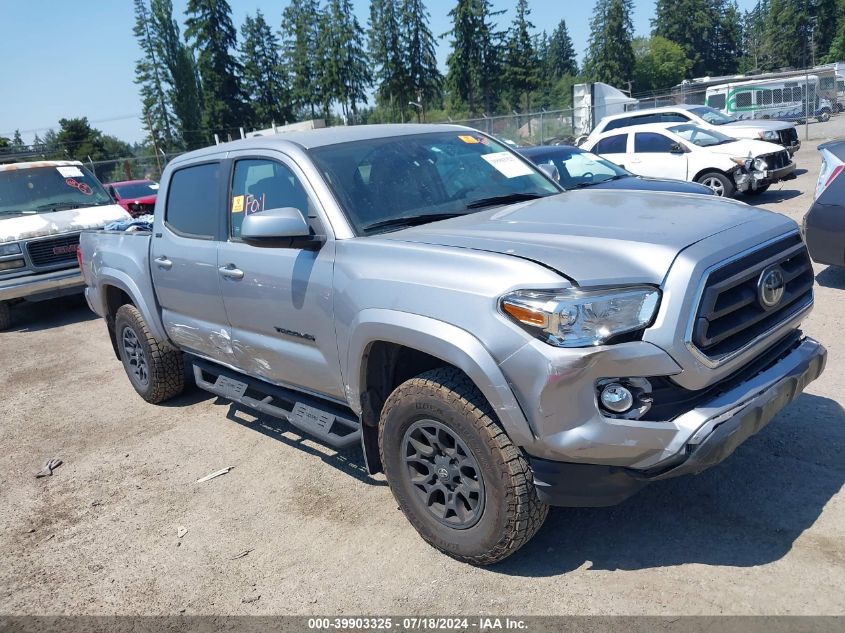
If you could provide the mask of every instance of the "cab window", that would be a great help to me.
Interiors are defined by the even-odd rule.
[[[230,236],[235,239],[240,239],[242,222],[245,216],[271,209],[290,207],[298,209],[307,219],[310,215],[308,195],[299,180],[287,166],[268,159],[243,159],[235,163],[229,209],[230,225]]]
[[[201,239],[213,239],[218,234],[219,210],[218,190],[220,163],[207,163],[180,169],[174,172],[168,185],[167,202],[165,212],[165,224],[176,233],[183,236]]]
[[[621,134],[605,138],[598,142],[592,151],[598,154],[622,154],[627,152],[627,134]]]

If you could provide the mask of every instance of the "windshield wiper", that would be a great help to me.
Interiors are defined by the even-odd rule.
[[[31,208],[33,209],[27,210],[33,212],[50,211],[55,212],[59,210],[63,210],[79,208],[85,205],[74,203],[47,203]]]
[[[497,205],[505,205],[544,197],[540,194],[534,193],[512,193],[506,195],[496,196],[474,200],[466,205],[466,209],[474,209]]]
[[[370,224],[363,227],[362,230],[368,232],[375,229],[384,228],[397,227],[414,226],[440,220],[456,217],[465,214],[461,213],[448,212],[450,213],[437,213],[391,218]]]

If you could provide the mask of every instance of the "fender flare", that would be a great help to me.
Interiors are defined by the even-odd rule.
[[[494,409],[504,429],[515,444],[522,446],[533,444],[535,439],[527,420],[498,364],[479,340],[469,332],[448,323],[420,315],[392,310],[371,308],[361,311],[351,323],[345,370],[347,397],[351,408],[360,416],[362,409],[361,396],[364,377],[364,359],[371,344],[380,341],[402,345],[433,356],[453,365],[466,373]]]
[[[153,310],[143,298],[143,293],[134,280],[124,272],[113,268],[104,268],[97,271],[99,297],[102,304],[103,314],[107,314],[107,309],[105,288],[110,285],[122,290],[127,294],[136,308],[140,311],[152,334],[160,341],[170,341],[157,312]]]

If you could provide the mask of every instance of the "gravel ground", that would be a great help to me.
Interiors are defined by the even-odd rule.
[[[538,537],[516,555],[494,568],[476,568],[453,561],[426,545],[401,515],[382,477],[368,478],[359,452],[337,453],[299,435],[285,424],[253,415],[195,389],[165,406],[150,406],[136,396],[112,352],[104,326],[77,297],[17,309],[16,326],[0,335],[0,409],[3,427],[0,441],[0,614],[506,614],[845,614],[845,494],[841,491],[845,475],[845,414],[837,396],[845,381],[845,340],[841,339],[845,301],[845,271],[817,267],[817,306],[805,325],[806,332],[826,343],[830,354],[826,373],[759,435],[749,440],[726,463],[701,475],[654,484],[619,507],[600,509],[553,509]],[[755,199],[754,203],[799,220],[810,205],[820,163],[815,147],[821,139],[845,136],[845,115],[826,124],[810,125],[811,139],[797,155],[801,176]],[[50,478],[33,477],[47,457],[65,461]],[[229,465],[232,472],[200,485],[194,480]]]

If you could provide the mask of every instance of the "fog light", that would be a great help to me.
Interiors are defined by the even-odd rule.
[[[619,383],[610,383],[603,387],[601,391],[600,398],[603,407],[614,413],[623,413],[631,409],[634,403],[634,396],[628,388]]]

